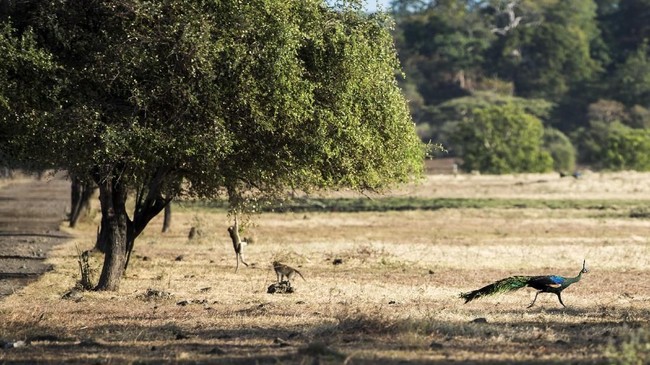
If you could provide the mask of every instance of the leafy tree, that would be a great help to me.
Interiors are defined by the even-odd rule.
[[[650,171],[650,130],[643,128],[633,128],[624,124],[617,120],[613,121],[593,120],[588,128],[582,128],[574,132],[573,140],[578,141],[578,148],[583,163],[592,164],[595,168],[614,170],[621,170],[630,169],[640,171]]]
[[[469,117],[462,121],[459,125],[455,143],[462,145],[462,168],[467,171],[477,170],[482,172],[497,174],[519,172],[543,172],[551,169],[553,163],[551,155],[543,149],[542,140],[544,130],[541,121],[537,118],[524,112],[521,108],[509,104],[501,106],[493,106],[474,110]]]
[[[600,51],[606,55],[600,58],[604,60],[603,64],[609,66],[616,61],[616,53],[620,52],[616,33],[619,26],[617,16],[620,0],[595,0],[597,7],[596,14],[596,21],[601,34],[601,43],[598,44],[595,50]]]
[[[482,75],[483,52],[488,48],[493,37],[476,8],[478,4],[474,1],[442,0],[425,3],[409,1],[397,1],[392,4],[398,25],[395,37],[400,56],[410,80],[415,80],[421,95],[428,104],[432,104],[460,96],[468,95],[468,91],[472,90]]]
[[[650,110],[639,105],[635,105],[631,107],[626,107],[623,103],[613,100],[602,99],[589,105],[587,115],[588,119],[590,123],[599,122],[611,123],[616,122],[620,122],[633,128],[650,128]]]
[[[592,0],[571,0],[569,1],[547,1],[542,9],[543,18],[538,24],[525,27],[518,27],[506,35],[502,41],[493,44],[498,49],[490,51],[497,60],[499,76],[514,81],[516,94],[520,96],[542,98],[557,102],[575,85],[592,79],[600,69],[600,63],[591,55],[591,44],[599,40],[600,34],[595,21],[596,15],[596,6]]]
[[[429,1],[423,0],[394,0],[390,2],[390,8],[392,13],[398,16],[405,15],[411,13],[423,11],[425,9],[429,6]]]
[[[629,109],[629,113],[630,117],[627,124],[634,128],[646,128],[650,129],[650,109],[637,105],[635,105]]]
[[[553,160],[553,170],[560,172],[570,172],[575,169],[576,155],[576,151],[570,140],[565,134],[558,130],[547,126],[544,130],[543,142],[544,148],[551,156]]]
[[[573,141],[578,153],[578,161],[583,164],[593,165],[596,168],[600,168],[601,161],[600,160],[602,147],[604,144],[609,133],[612,123],[601,121],[590,121],[589,125],[577,128],[569,134],[570,139]]]
[[[609,123],[616,121],[623,121],[627,119],[628,115],[624,104],[614,100],[601,99],[593,103],[588,106],[587,116],[590,121],[601,121]]]
[[[20,33],[7,21],[2,21],[0,25],[0,166],[4,167],[8,166],[35,169],[42,167],[42,165],[27,165],[17,160],[17,152],[9,142],[10,134],[20,131],[24,131],[24,123],[31,119],[44,118],[46,110],[52,107],[50,100],[53,92],[51,73],[55,71],[56,67],[49,54],[40,49],[36,44],[33,33],[28,30]]]
[[[542,118],[545,124],[566,132],[587,124],[587,105],[600,98],[613,98],[608,94],[613,58],[609,41],[614,33],[608,29],[601,29],[600,25],[607,24],[613,29],[612,18],[618,9],[618,0],[492,0],[470,1],[406,1],[392,1],[397,27],[395,38],[407,78],[400,83],[413,101],[412,113],[423,139],[446,143],[457,119],[449,119],[441,109],[448,109],[446,103],[456,101],[460,104],[482,92],[535,99],[543,99],[553,104],[548,114]]]
[[[612,85],[618,98],[628,105],[639,105],[646,108],[650,108],[650,49],[647,43],[643,43],[636,51],[628,56],[624,63],[619,66],[615,73]]]
[[[399,67],[389,30],[391,22],[384,14],[366,15],[356,6],[332,9],[315,0],[191,1],[159,1],[120,0],[111,2],[58,0],[41,3],[27,20],[41,35],[41,43],[60,65],[60,106],[52,111],[52,118],[26,121],[27,133],[12,136],[15,145],[27,149],[29,143],[38,143],[46,153],[30,155],[35,160],[45,160],[83,180],[92,180],[99,186],[102,215],[102,237],[107,246],[104,264],[97,290],[117,290],[135,239],[172,198],[182,194],[200,197],[227,195],[234,211],[242,210],[251,200],[282,195],[288,189],[313,189],[342,187],[379,190],[393,183],[406,181],[421,172],[424,149],[416,136],[404,98],[397,87],[394,74]],[[135,209],[129,216],[126,199],[135,190]]]
[[[623,62],[630,54],[635,52],[643,43],[650,40],[650,0],[620,0],[603,8],[607,9],[607,17],[603,19],[603,26],[610,35],[608,38],[609,47],[614,51],[615,59],[619,62]]]
[[[613,128],[606,138],[606,143],[604,147],[601,151],[601,162],[603,168],[615,170],[625,170],[650,171],[650,130],[644,129],[640,130],[624,126],[620,126],[617,128]]]
[[[480,109],[487,108],[491,106],[503,106],[511,104],[521,109],[525,112],[545,121],[549,119],[553,104],[543,99],[528,99],[501,95],[488,92],[474,92],[471,96],[456,98],[425,109],[418,125],[421,136],[427,139],[439,142],[446,146],[450,155],[455,156],[462,153],[463,145],[452,143],[458,124],[475,110]]]

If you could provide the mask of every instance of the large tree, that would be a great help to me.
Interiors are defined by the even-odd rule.
[[[182,194],[208,198],[226,193],[234,210],[241,209],[249,199],[281,195],[286,189],[343,188],[379,190],[393,183],[406,181],[421,172],[424,149],[417,137],[405,101],[394,79],[399,66],[390,34],[391,21],[382,14],[365,15],[356,4],[334,9],[317,0],[142,1],[136,0],[94,1],[56,0],[37,4],[21,22],[36,30],[40,44],[60,66],[58,99],[60,105],[50,112],[52,118],[36,118],[25,121],[27,132],[9,139],[19,147],[27,147],[27,143],[38,143],[46,153],[31,153],[31,157],[69,171],[76,178],[93,181],[99,186],[102,217],[102,236],[108,246],[97,290],[117,290],[135,239],[172,198]],[[129,215],[126,199],[135,191],[135,210]]]
[[[639,105],[645,108],[650,108],[650,48],[647,43],[642,43],[634,53],[631,53],[623,63],[619,65],[613,76],[613,81],[611,84],[613,91],[617,98],[629,105]]]
[[[494,37],[480,12],[479,4],[475,1],[465,0],[446,0],[422,2],[406,0],[408,1],[392,1],[398,26],[395,36],[398,49],[406,71],[410,77],[406,82],[415,84],[427,104],[437,103],[456,97],[468,95],[475,87],[479,79],[483,76],[481,68],[485,51]]]
[[[522,172],[542,172],[549,171],[553,166],[552,156],[544,149],[542,140],[544,132],[542,122],[534,116],[525,112],[522,108],[512,104],[498,105],[474,110],[466,119],[459,123],[455,137],[457,143],[462,146],[461,156],[463,160],[462,168],[467,171],[476,170],[482,172],[498,174]]]
[[[614,2],[608,9],[607,13],[603,20],[603,25],[607,30],[610,35],[609,40],[610,46],[615,52],[615,60],[622,63],[631,53],[635,53],[638,48],[646,42],[650,41],[650,0],[619,0]]]
[[[31,119],[43,118],[48,110],[53,107],[52,95],[54,90],[51,86],[54,82],[51,75],[57,67],[49,54],[38,47],[34,38],[34,34],[28,29],[19,33],[4,16],[0,16],[0,167],[41,168],[44,164],[28,165],[16,157],[17,152],[9,141],[9,135],[24,135],[26,131],[24,127],[24,122]]]
[[[504,36],[500,41],[495,43],[492,52],[497,58],[491,61],[498,66],[499,76],[514,82],[517,96],[543,98],[556,102],[562,100],[572,88],[592,80],[600,70],[601,65],[592,53],[592,47],[595,43],[600,44],[600,34],[596,22],[596,5],[593,0],[547,0],[539,4],[540,15],[538,20],[526,26],[519,26]],[[522,1],[524,5],[530,1]]]

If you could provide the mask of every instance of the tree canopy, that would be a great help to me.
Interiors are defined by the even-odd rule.
[[[241,209],[250,198],[278,196],[288,189],[354,188],[380,190],[392,184],[407,181],[421,172],[425,149],[417,137],[406,103],[394,78],[400,68],[390,33],[391,21],[385,15],[366,15],[355,6],[331,8],[316,0],[194,1],[185,0],[153,2],[130,0],[104,2],[59,0],[48,2],[24,2],[15,6],[23,33],[34,28],[38,45],[57,64],[56,104],[45,117],[22,120],[7,118],[4,125],[23,124],[25,131],[7,138],[22,153],[19,158],[43,162],[66,170],[78,178],[98,183],[102,208],[102,230],[109,245],[98,289],[116,289],[135,238],[172,198],[182,194],[209,198],[226,193],[234,209]],[[129,217],[125,203],[129,191],[136,191],[136,209]],[[31,151],[29,144],[43,146],[39,151]]]
[[[625,110],[618,121],[642,132],[647,126],[650,104],[648,62],[650,55],[650,2],[646,0],[451,0],[447,1],[417,0],[394,0],[391,4],[392,14],[396,20],[395,41],[407,76],[399,81],[411,102],[413,116],[423,139],[442,143],[452,156],[464,159],[464,149],[454,137],[459,119],[447,113],[450,105],[468,105],[478,100],[487,101],[476,107],[487,107],[508,99],[519,105],[522,98],[534,103],[545,102],[553,106],[541,119],[545,127],[562,132],[577,148],[577,161],[592,165],[604,155],[594,155],[594,149],[584,148],[599,138],[599,130],[591,122],[590,110],[595,106],[622,104]],[[623,159],[636,159],[628,150],[618,155]],[[643,164],[624,164],[640,168]],[[609,167],[607,163],[598,167]]]
[[[551,155],[543,148],[542,138],[544,133],[543,126],[540,120],[512,104],[501,105],[472,110],[470,115],[461,122],[454,137],[462,147],[464,159],[461,167],[467,171],[481,171],[497,174],[519,172],[545,172],[551,169],[553,162]]]
[[[28,30],[19,35],[9,22],[3,21],[0,25],[0,143],[0,166],[10,166],[26,168],[36,168],[32,165],[27,165],[15,158],[16,152],[13,148],[15,144],[10,143],[9,135],[18,136],[22,134],[21,141],[25,141],[25,123],[32,119],[43,117],[53,105],[51,97],[53,90],[50,86],[52,82],[52,74],[57,67],[49,54],[38,47],[32,32]]]

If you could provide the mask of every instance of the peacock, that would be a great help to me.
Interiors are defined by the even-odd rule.
[[[572,284],[578,282],[581,278],[582,274],[588,272],[585,259],[582,269],[577,276],[568,278],[556,275],[538,276],[512,276],[498,281],[476,290],[460,294],[460,298],[464,299],[466,303],[478,298],[486,296],[513,291],[528,286],[538,290],[533,301],[528,307],[529,308],[533,306],[537,298],[540,293],[552,293],[556,294],[562,307],[566,307],[561,298],[561,292]]]

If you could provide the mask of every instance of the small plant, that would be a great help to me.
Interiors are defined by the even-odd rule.
[[[640,207],[638,208],[634,208],[630,210],[629,217],[632,218],[650,218],[650,209],[644,207]]]
[[[188,239],[191,240],[200,241],[204,237],[206,233],[204,229],[207,225],[204,217],[200,216],[199,214],[195,214],[192,219],[192,225],[188,234]]]
[[[81,275],[80,279],[77,283],[77,287],[83,290],[90,290],[94,287],[93,280],[93,274],[89,262],[90,253],[88,250],[80,252],[77,246],[78,257],[77,258],[80,270]]]
[[[619,343],[610,345],[607,351],[608,360],[613,364],[628,365],[640,365],[650,363],[650,329],[646,328],[641,328],[631,332],[628,337]]]

